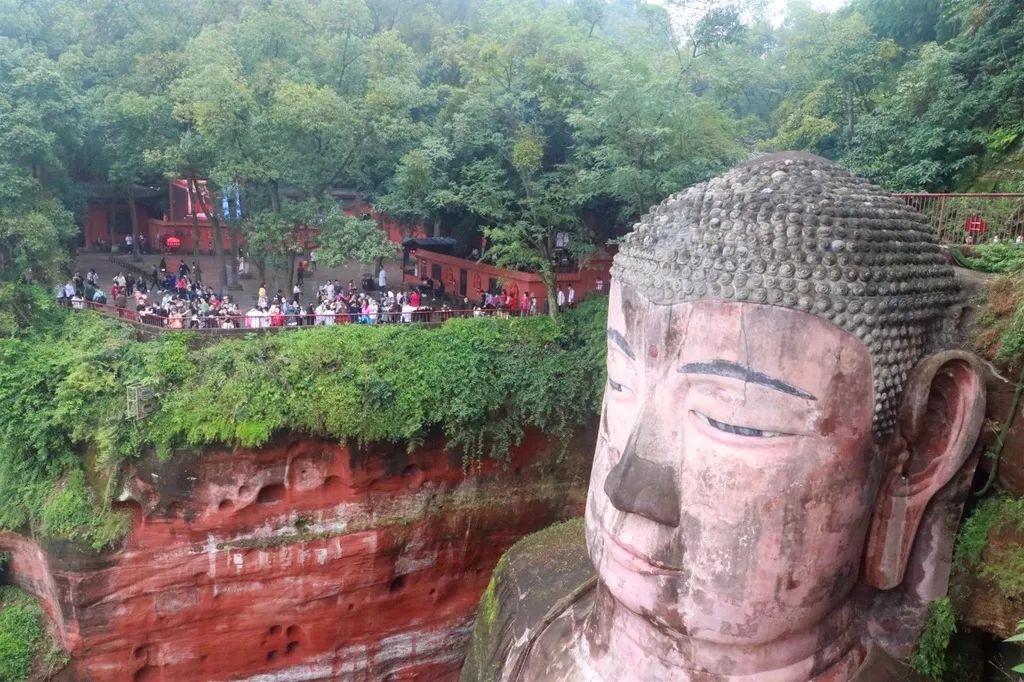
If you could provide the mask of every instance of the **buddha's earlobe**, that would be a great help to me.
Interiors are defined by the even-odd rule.
[[[890,589],[902,583],[921,519],[931,499],[954,478],[970,457],[985,414],[985,393],[982,375],[977,359],[973,355],[960,351],[946,351],[926,357],[916,365],[905,386],[897,422],[897,431],[890,445],[890,455],[873,517],[865,555],[864,582],[879,589]]]

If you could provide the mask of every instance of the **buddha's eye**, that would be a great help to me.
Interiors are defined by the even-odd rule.
[[[718,421],[694,410],[694,414],[705,423],[715,429],[723,432],[745,437],[758,438],[769,438],[785,436],[790,434],[747,427],[730,424]]]
[[[623,390],[623,386],[609,377],[608,382],[611,389],[615,391],[620,392]]]

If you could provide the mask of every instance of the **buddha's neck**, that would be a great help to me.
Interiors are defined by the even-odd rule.
[[[711,680],[731,681],[754,680],[761,682],[795,682],[847,680],[863,658],[852,623],[852,610],[845,604],[809,629],[766,644],[752,645],[723,644],[690,638],[661,627],[619,605],[602,584],[598,582],[594,605],[576,648],[581,663],[596,677],[606,680],[624,679],[623,674],[632,675],[638,679]]]

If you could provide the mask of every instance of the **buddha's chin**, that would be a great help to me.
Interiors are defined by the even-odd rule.
[[[753,619],[745,618],[743,605],[729,603],[719,597],[702,598],[704,591],[692,584],[687,571],[668,569],[643,558],[617,542],[606,533],[602,533],[601,541],[592,547],[592,557],[600,580],[607,592],[621,608],[655,624],[664,632],[674,632],[680,637],[725,646],[747,646],[765,644],[787,633],[795,623],[771,622],[769,618]]]
[[[601,582],[611,596],[620,606],[637,615],[646,618],[665,610],[665,597],[667,592],[678,594],[684,591],[685,578],[683,572],[664,568],[656,564],[616,542],[609,534],[603,532],[601,539],[593,549],[594,564]]]
[[[649,556],[602,528],[601,533],[603,555],[615,566],[627,573],[656,576],[670,576],[681,577],[685,574],[682,569],[668,565]]]

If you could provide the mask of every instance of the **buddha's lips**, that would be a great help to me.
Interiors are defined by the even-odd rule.
[[[602,527],[602,533],[604,537],[604,551],[615,563],[628,570],[635,573],[650,575],[680,575],[683,571],[679,569],[666,566],[646,556],[637,550],[623,543]]]

